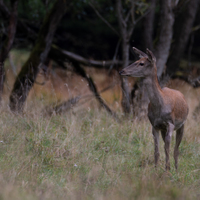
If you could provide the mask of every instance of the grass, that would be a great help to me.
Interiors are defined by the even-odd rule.
[[[51,75],[44,86],[35,85],[25,106],[25,112],[23,116],[15,115],[9,111],[6,105],[0,108],[1,115],[0,120],[0,200],[9,199],[21,200],[28,199],[33,200],[46,199],[93,199],[102,200],[113,199],[140,199],[144,200],[175,199],[200,199],[200,124],[192,118],[192,112],[199,101],[199,89],[194,90],[178,81],[171,82],[171,87],[182,91],[186,97],[190,107],[190,114],[185,127],[185,135],[180,146],[179,171],[175,171],[173,156],[174,135],[171,146],[171,172],[165,172],[165,158],[162,138],[160,138],[160,150],[161,154],[160,163],[156,171],[154,167],[154,147],[150,124],[148,120],[127,119],[117,124],[104,110],[92,109],[98,106],[95,102],[89,101],[85,108],[78,108],[66,114],[48,117],[42,113],[43,107],[50,102],[59,100],[56,94],[61,93],[64,100],[80,94],[88,94],[88,85],[79,77],[64,76],[62,81],[60,77]],[[120,89],[114,88],[101,95],[118,110],[120,106]],[[8,99],[15,77],[8,61],[6,64],[6,79],[4,99]],[[29,52],[21,52],[13,50],[10,55],[18,73]],[[104,73],[91,74],[100,90],[106,87],[108,82],[116,81],[114,76],[108,81]],[[42,78],[37,81],[42,82]]]
[[[200,193],[200,125],[191,119],[189,119],[186,125],[186,133],[180,147],[179,169],[178,174],[174,168],[174,163],[171,149],[171,170],[168,174],[164,169],[165,159],[162,140],[160,146],[161,156],[160,165],[156,171],[154,167],[153,144],[153,138],[151,134],[151,127],[148,121],[125,120],[120,124],[115,121],[103,111],[93,110],[81,110],[77,113],[70,112],[66,115],[62,115],[49,117],[42,115],[40,109],[34,109],[21,116],[17,116],[11,113],[7,109],[2,109],[1,113],[0,124],[1,128],[0,135],[0,199],[164,199],[200,199]],[[174,136],[173,139],[171,147],[174,145]]]

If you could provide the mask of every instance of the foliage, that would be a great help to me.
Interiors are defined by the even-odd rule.
[[[49,3],[45,3],[45,1],[37,0],[21,0],[23,1],[19,1],[18,10],[19,14],[19,18],[21,18],[30,21],[30,22],[35,24],[38,25],[42,22],[47,11],[49,11],[55,1],[54,0],[46,1]]]

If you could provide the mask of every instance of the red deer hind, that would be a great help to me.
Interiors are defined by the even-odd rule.
[[[139,55],[140,59],[132,64],[124,68],[120,73],[120,74],[124,76],[141,77],[144,79],[143,82],[147,92],[150,102],[148,108],[148,117],[152,125],[152,131],[154,139],[155,149],[155,154],[154,152],[155,160],[155,166],[157,166],[159,159],[160,155],[159,150],[159,131],[160,131],[165,144],[164,146],[165,150],[166,158],[166,170],[170,170],[169,151],[170,153],[170,144],[173,131],[176,130],[176,142],[174,151],[175,167],[178,170],[178,164],[179,146],[181,142],[183,136],[184,128],[184,123],[186,120],[189,111],[187,103],[182,93],[176,90],[170,89],[166,87],[161,88],[158,82],[157,75],[156,59],[152,52],[147,49],[145,53],[133,47],[134,52]]]

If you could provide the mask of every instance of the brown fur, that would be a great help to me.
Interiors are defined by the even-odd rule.
[[[121,75],[137,77],[144,77],[143,83],[147,91],[150,102],[148,108],[148,117],[152,125],[152,132],[154,137],[155,149],[155,154],[154,152],[155,160],[155,166],[157,166],[159,159],[159,131],[160,131],[165,144],[166,164],[166,170],[170,170],[169,153],[171,139],[173,130],[177,130],[176,141],[174,152],[175,166],[177,170],[178,166],[178,159],[179,151],[178,149],[182,139],[183,135],[184,128],[184,124],[188,114],[189,109],[186,101],[182,93],[176,90],[170,89],[166,87],[162,89],[161,88],[158,82],[157,77],[156,59],[152,52],[147,49],[147,54],[135,48],[133,48],[136,54],[138,54],[140,58],[139,60],[127,67],[123,69],[120,73]]]

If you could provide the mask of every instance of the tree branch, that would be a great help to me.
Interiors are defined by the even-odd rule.
[[[114,56],[113,57],[113,63],[110,65],[109,72],[113,69],[114,64],[116,61],[117,56],[119,48],[121,41],[121,39],[119,39],[119,40],[116,47]]]
[[[49,55],[50,58],[54,58],[56,56],[60,57],[62,60],[67,61],[69,59],[73,61],[79,62],[80,63],[86,66],[92,66],[98,68],[102,68],[109,69],[111,65],[120,65],[120,66],[124,63],[121,61],[116,60],[100,61],[86,59],[81,56],[71,52],[64,50],[63,50],[58,47],[54,45],[52,45]]]
[[[122,9],[121,0],[116,0],[116,7],[118,20],[121,33],[122,36],[123,34],[124,26],[126,28],[127,27],[127,23],[126,23],[122,14],[121,7]]]
[[[104,101],[98,92],[95,84],[93,81],[93,79],[86,74],[84,70],[79,64],[78,62],[73,61],[73,66],[75,67],[76,71],[77,75],[78,74],[87,80],[90,89],[96,98],[97,100],[104,109],[112,116],[118,121],[119,121],[119,120],[115,112],[111,110],[108,106]]]
[[[131,14],[131,9],[130,9],[125,19],[125,23],[127,23],[129,20],[129,18]]]
[[[134,24],[136,24],[141,20],[147,15],[149,14],[152,8],[149,8],[146,12],[135,20]]]
[[[10,12],[6,5],[4,4],[3,0],[0,0],[0,12],[2,13],[2,17],[6,19],[9,19],[10,15]]]
[[[119,36],[119,34],[115,28],[101,15],[91,2],[89,2],[89,4],[93,9],[99,18],[112,30]]]

